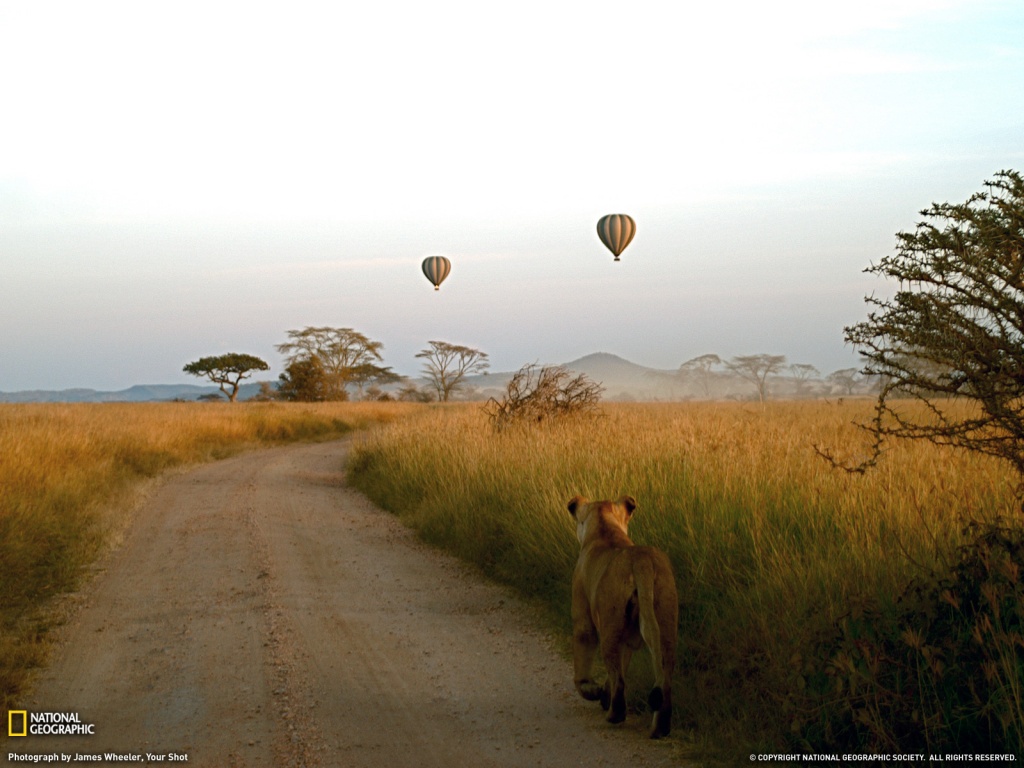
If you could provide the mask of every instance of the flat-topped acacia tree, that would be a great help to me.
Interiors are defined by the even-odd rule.
[[[264,361],[256,356],[239,353],[229,353],[224,355],[203,357],[184,366],[183,371],[195,376],[207,378],[218,385],[231,402],[236,402],[238,390],[242,380],[252,375],[252,371],[264,371],[269,369],[269,365]]]
[[[489,366],[488,355],[480,350],[466,346],[440,341],[429,341],[429,347],[417,353],[416,357],[426,361],[422,370],[429,383],[436,391],[437,399],[442,402],[447,402],[453,393],[461,387],[466,376],[485,372]]]
[[[366,335],[349,328],[317,327],[307,327],[301,330],[291,330],[287,332],[290,341],[277,345],[277,350],[285,355],[289,369],[299,361],[308,373],[310,366],[321,368],[318,399],[330,401],[345,401],[350,399],[348,388],[352,384],[361,392],[364,385],[371,383],[383,384],[394,382],[401,379],[387,367],[381,367],[383,343],[369,339]]]

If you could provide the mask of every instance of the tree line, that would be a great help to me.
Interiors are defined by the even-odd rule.
[[[785,355],[763,354],[735,356],[727,360],[716,354],[704,354],[683,362],[672,377],[702,399],[713,399],[724,395],[725,386],[728,382],[738,380],[752,386],[747,394],[763,403],[770,397],[772,384],[785,380],[788,387],[787,396],[795,398],[838,396],[849,396],[877,391],[878,384],[855,367],[839,369],[823,376],[816,366],[805,363],[788,363]]]
[[[417,401],[448,401],[465,391],[467,377],[484,372],[489,368],[488,355],[477,348],[434,340],[415,356],[424,362],[421,372],[426,384],[421,387],[383,364],[383,345],[350,328],[310,327],[286,332],[289,340],[276,347],[285,357],[286,365],[275,386],[263,381],[259,398],[309,402],[342,401],[352,399],[393,399]],[[669,387],[680,385],[687,389],[687,398],[743,397],[766,401],[772,394],[772,386],[784,381],[786,385],[785,396],[798,398],[865,393],[879,388],[854,368],[840,369],[823,377],[815,366],[808,364],[787,364],[785,356],[765,354],[738,356],[726,360],[715,354],[705,354],[682,363],[676,371],[667,375]],[[264,360],[252,355],[234,353],[202,358],[185,366],[185,372],[210,379],[234,403],[243,380],[270,367]],[[741,381],[753,387],[738,395],[728,387]]]
[[[466,376],[484,372],[489,366],[488,355],[476,348],[433,340],[415,356],[424,361],[422,372],[428,383],[424,390],[383,364],[383,344],[350,328],[308,327],[287,332],[288,341],[275,347],[285,356],[286,366],[277,383],[276,389],[267,382],[262,382],[259,398],[306,402],[347,401],[354,396],[360,399],[378,399],[385,397],[382,387],[405,382],[397,394],[398,399],[447,402],[464,385]],[[218,385],[229,401],[235,402],[242,382],[258,371],[269,370],[269,365],[258,357],[237,352],[222,355],[205,357],[184,366],[184,372],[207,379]]]

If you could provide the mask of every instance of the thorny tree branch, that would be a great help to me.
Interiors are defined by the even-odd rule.
[[[890,300],[869,296],[865,300],[872,308],[866,321],[845,328],[846,340],[857,348],[865,362],[864,374],[883,381],[872,422],[862,426],[874,436],[869,458],[854,467],[838,461],[829,450],[815,446],[815,451],[833,466],[860,474],[876,464],[886,438],[920,439],[990,455],[1008,461],[1024,480],[1024,177],[1014,171],[1003,171],[963,204],[935,204],[920,213],[924,218],[911,233],[898,233],[896,251],[865,271],[895,280],[899,288]],[[924,405],[921,410],[897,409],[892,402],[902,397]]]

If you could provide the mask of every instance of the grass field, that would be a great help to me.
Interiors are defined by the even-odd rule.
[[[23,687],[27,673],[45,659],[49,603],[53,597],[74,587],[86,567],[123,527],[134,496],[143,481],[175,467],[224,457],[248,447],[293,441],[337,437],[352,430],[407,414],[417,407],[405,404],[346,403],[330,404],[228,404],[164,403],[160,404],[52,404],[0,405],[0,668],[0,715],[6,714],[9,699]]]
[[[479,407],[436,408],[376,430],[357,444],[350,469],[353,483],[432,542],[456,553],[543,604],[568,639],[569,582],[578,547],[565,502],[577,493],[596,499],[631,494],[640,502],[631,529],[635,542],[656,544],[670,554],[681,591],[680,659],[676,684],[678,726],[693,726],[701,738],[753,748],[833,749],[842,746],[906,751],[921,746],[1019,750],[1024,656],[1019,623],[1024,604],[1016,567],[1024,548],[991,533],[999,518],[1020,531],[1015,476],[991,459],[920,443],[891,444],[877,468],[859,476],[832,469],[813,452],[815,443],[854,460],[869,449],[868,435],[851,424],[870,420],[872,402],[825,403],[605,405],[602,416],[576,423],[493,432]]]
[[[640,502],[631,529],[635,541],[661,546],[673,561],[681,600],[676,727],[711,752],[732,744],[744,758],[749,751],[865,749],[906,752],[916,748],[1020,752],[1024,727],[1024,545],[1015,477],[994,460],[918,443],[891,444],[876,469],[857,476],[832,469],[813,452],[815,443],[854,460],[868,450],[868,437],[852,423],[870,419],[871,402],[831,403],[605,405],[600,416],[582,421],[494,433],[479,405],[426,407],[402,404],[132,404],[0,405],[0,705],[22,688],[27,673],[45,659],[48,607],[55,596],[74,587],[89,562],[124,528],[139,487],[165,470],[229,455],[247,447],[338,436],[368,426],[352,454],[350,477],[355,484],[433,543],[454,552],[534,600],[568,641],[569,582],[578,547],[565,503],[575,494],[608,499],[628,492]],[[634,706],[643,707],[644,674],[633,675]]]

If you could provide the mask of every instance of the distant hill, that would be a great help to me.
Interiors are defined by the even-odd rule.
[[[42,390],[33,390],[4,393],[0,391],[0,402],[16,403],[33,402],[145,402],[183,400],[193,401],[209,395],[223,396],[218,387],[186,384],[176,385],[136,385],[124,390],[116,391],[100,391],[92,389],[77,388],[56,391]],[[239,390],[238,400],[249,399],[259,392],[259,382],[243,384]]]
[[[605,388],[603,398],[615,400],[633,400],[672,399],[677,396],[678,382],[673,377],[674,371],[655,369],[637,364],[611,353],[597,352],[560,365],[573,372],[582,373]],[[467,384],[478,389],[482,396],[499,396],[515,372],[496,372],[467,378]],[[556,364],[541,363],[540,367]]]
[[[669,394],[667,379],[676,373],[672,370],[661,370],[639,365],[613,354],[600,352],[588,355],[564,364],[567,369],[585,374],[605,387],[606,396],[615,396],[617,390],[621,389],[625,393],[633,391],[650,395],[657,393]]]
[[[706,400],[746,400],[757,399],[757,392],[752,383],[719,366],[704,377],[680,375],[679,369],[657,369],[640,365],[613,354],[599,351],[563,364],[568,370],[584,374],[604,387],[603,400],[623,401]],[[862,377],[847,391],[840,385],[819,377],[798,380],[787,369],[769,378],[769,396],[775,399],[821,397],[836,393],[840,395],[866,394],[870,392],[871,381]],[[515,372],[495,372],[467,378],[467,384],[475,389],[474,398],[503,397],[507,383]]]

